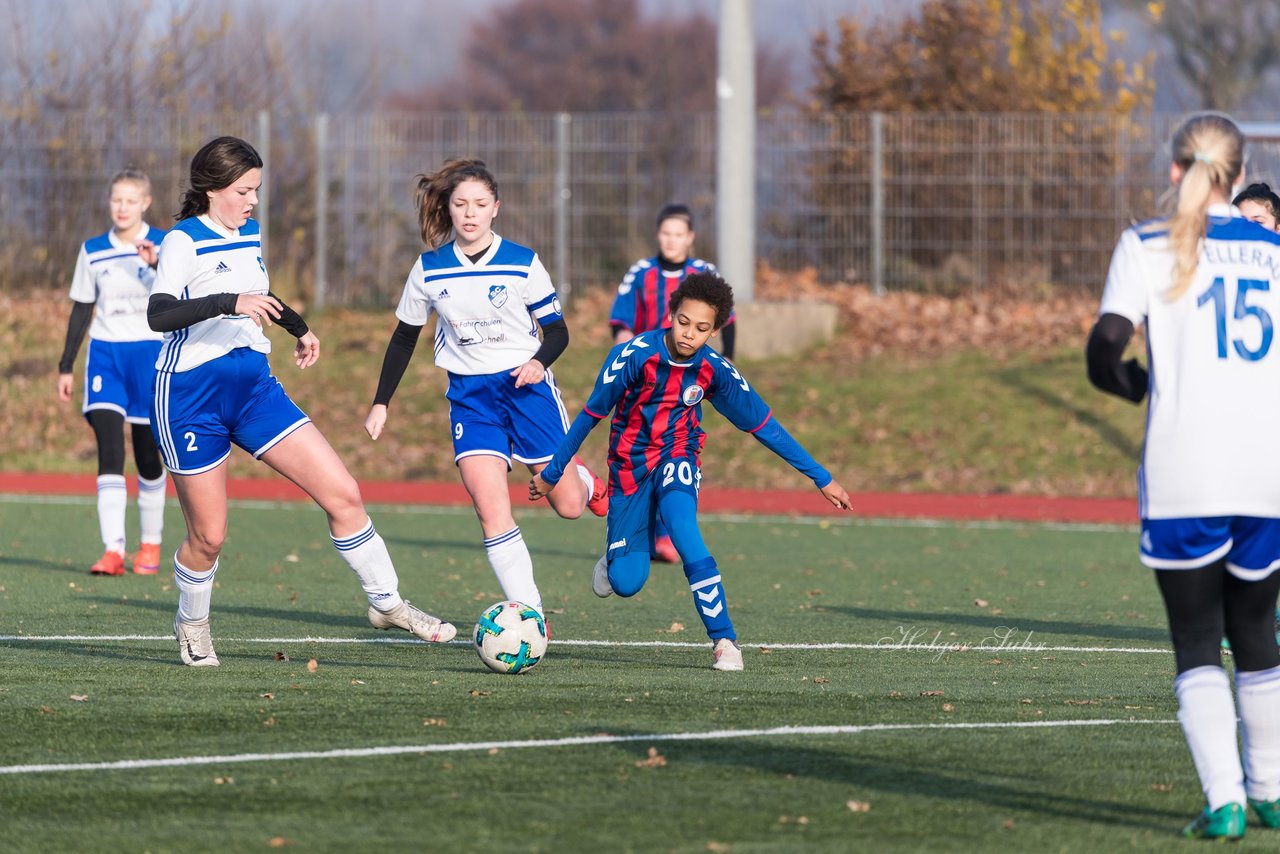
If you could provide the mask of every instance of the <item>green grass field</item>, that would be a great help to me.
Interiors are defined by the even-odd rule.
[[[600,520],[565,522],[539,510],[522,515],[555,635],[546,661],[519,678],[488,673],[465,642],[429,648],[367,627],[363,594],[328,542],[321,513],[309,505],[236,504],[212,605],[219,669],[183,668],[169,632],[177,597],[171,576],[95,578],[84,571],[100,549],[92,503],[11,497],[0,500],[0,806],[0,851],[374,850],[667,851],[1034,851],[1165,850],[1203,802],[1174,714],[1173,669],[1158,595],[1129,530],[707,517],[703,531],[721,566],[746,658],[744,673],[718,673],[679,568],[656,564],[647,588],[631,600],[596,600],[588,582],[604,533]],[[405,595],[468,630],[482,607],[500,598],[470,510],[382,507],[374,516],[398,563]],[[1253,825],[1239,850],[1273,850],[1280,834]],[[173,506],[166,541],[175,542],[182,524]]]

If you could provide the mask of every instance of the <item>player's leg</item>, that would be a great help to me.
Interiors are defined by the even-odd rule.
[[[1218,558],[1208,565],[1192,568],[1156,570],[1156,578],[1165,604],[1175,656],[1176,675],[1174,687],[1179,706],[1179,717],[1207,802],[1206,810],[1184,829],[1182,835],[1213,838],[1235,838],[1243,835],[1245,794],[1242,769],[1236,735],[1236,710],[1227,673],[1221,665],[1220,641],[1225,629],[1223,598],[1226,558]]]
[[[138,480],[138,503],[140,527],[139,551],[133,557],[133,572],[140,574],[156,574],[159,568],[164,517],[166,476],[150,423],[156,372],[155,366],[161,345],[160,341],[137,341],[120,345],[127,358],[126,381],[127,391],[126,420],[130,424],[133,450]]]
[[[615,592],[624,597],[631,597],[640,591],[647,581],[650,570],[650,547],[656,507],[655,477],[651,476],[639,482],[631,495],[616,493],[611,497],[606,520],[606,554],[593,570],[592,588],[596,595],[603,598]]]
[[[98,510],[100,530],[104,544],[103,556],[90,570],[93,575],[123,575],[126,547],[125,515],[127,504],[127,495],[124,475],[124,419],[127,413],[128,391],[122,368],[127,367],[123,345],[90,339],[86,358],[83,412],[95,434],[98,450]]]
[[[544,609],[542,596],[535,579],[532,559],[520,528],[513,518],[508,482],[509,465],[505,458],[481,451],[473,451],[457,460],[461,480],[471,498],[480,524],[486,556],[506,599],[528,605],[543,613]],[[471,430],[474,439],[480,430]]]
[[[311,421],[297,422],[298,410],[273,380],[278,395],[260,399],[236,431],[237,440],[269,437],[266,445],[253,452],[255,456],[300,487],[325,511],[333,546],[358,578],[369,602],[368,619],[376,629],[401,628],[429,642],[446,642],[456,635],[456,627],[409,604],[399,595],[397,574],[387,547],[366,511],[357,484],[338,455]]]
[[[1224,585],[1224,604],[1226,627],[1236,665],[1236,682],[1246,793],[1249,801],[1265,827],[1280,827],[1280,652],[1274,639],[1273,624],[1277,598],[1280,593],[1280,573],[1275,569],[1280,560],[1280,520],[1239,518],[1233,527],[1234,545],[1228,557],[1228,573]]]
[[[163,531],[167,477],[149,424],[131,424],[132,441],[138,476],[138,503],[140,522],[140,549],[134,558],[133,572],[140,574],[155,574],[159,570],[161,544]]]
[[[546,382],[509,390],[501,404],[510,432],[511,455],[514,460],[527,464],[532,475],[540,472],[550,460],[567,432],[569,421],[552,374],[548,370]],[[588,509],[599,517],[607,512],[607,484],[593,473],[580,458],[575,456],[565,476],[547,496],[549,505],[562,518],[577,519]]]
[[[696,468],[688,461],[673,461],[672,478],[664,478],[658,506],[659,514],[666,520],[675,547],[682,561],[693,598],[693,604],[713,644],[714,668],[720,670],[742,670],[743,659],[730,616],[720,573],[716,562],[704,543],[697,522],[697,485]]]
[[[456,464],[463,484],[471,498],[481,528],[483,548],[506,599],[524,603],[544,614],[542,597],[535,580],[532,559],[520,529],[513,518],[508,481],[512,460],[513,426],[509,417],[510,377],[504,373],[494,375],[464,376],[450,374],[447,395],[450,405],[450,426]]]
[[[187,534],[174,555],[174,574],[179,593],[179,603],[174,625],[182,662],[190,666],[218,666],[219,662],[212,645],[209,623],[211,600],[219,557],[227,533],[226,457],[218,465],[197,474],[174,476],[173,481],[187,528]]]
[[[115,409],[96,408],[88,411],[85,416],[95,435],[98,455],[97,498],[97,512],[104,550],[102,556],[90,569],[91,574],[118,576],[124,574],[124,556],[126,548],[125,520],[127,504],[127,490],[124,472],[125,443],[123,414]]]
[[[228,361],[223,357],[181,373],[157,372],[155,379],[150,423],[162,461],[172,477],[186,526],[186,535],[174,555],[174,573],[179,592],[179,605],[174,625],[183,663],[193,666],[217,666],[219,662],[212,646],[209,624],[210,604],[219,557],[227,531],[226,462],[230,452],[230,441],[223,415],[226,401],[235,402],[243,389],[228,372]]]

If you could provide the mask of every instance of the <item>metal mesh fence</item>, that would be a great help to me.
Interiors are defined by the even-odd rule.
[[[107,228],[104,181],[127,164],[150,172],[156,201],[149,220],[169,225],[190,157],[200,143],[219,133],[242,136],[267,150],[272,273],[289,279],[300,292],[340,305],[392,305],[421,246],[413,200],[414,176],[457,156],[483,158],[498,177],[503,203],[496,228],[503,235],[536,248],[558,283],[576,288],[615,284],[633,261],[653,252],[654,214],[667,201],[684,201],[695,210],[699,254],[715,260],[715,116],[711,114],[379,114],[309,117],[199,116],[122,116],[103,111],[0,121],[0,220],[10,238],[0,266],[0,288],[66,287],[80,241]],[[757,146],[757,258],[782,272],[814,267],[821,279],[953,292],[980,289],[1100,288],[1120,228],[1157,212],[1159,196],[1168,185],[1166,143],[1180,117],[1025,114],[855,114],[819,117],[770,115],[759,119]],[[1251,142],[1249,178],[1272,179],[1280,172],[1280,137]]]

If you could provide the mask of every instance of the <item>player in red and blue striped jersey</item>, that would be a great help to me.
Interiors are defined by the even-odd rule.
[[[701,481],[700,456],[705,440],[701,404],[706,400],[739,429],[749,433],[811,480],[833,506],[850,509],[848,492],[774,419],[771,409],[732,364],[706,345],[712,334],[723,326],[733,309],[732,289],[720,276],[707,272],[690,275],[670,297],[670,328],[643,333],[615,346],[607,356],[590,397],[549,464],[530,480],[530,500],[543,497],[558,483],[582,442],[599,421],[613,410],[608,458],[610,499],[607,521],[607,550],[593,571],[593,591],[603,598],[615,592],[628,597],[640,591],[648,577],[656,522],[665,521],[684,567],[698,613],[714,646],[714,669],[741,670],[744,662],[729,615],[717,564],[704,543],[697,524],[697,501]]]
[[[621,282],[611,310],[610,323],[614,343],[622,343],[643,332],[670,327],[671,320],[667,309],[671,293],[690,275],[703,272],[717,273],[715,265],[691,255],[696,236],[692,211],[685,204],[674,203],[663,206],[656,218],[658,255],[634,263]],[[666,530],[659,521],[656,533],[654,558],[666,562],[677,562],[678,555]],[[735,331],[734,316],[732,312],[719,331],[721,342],[717,349],[731,361],[734,356]]]

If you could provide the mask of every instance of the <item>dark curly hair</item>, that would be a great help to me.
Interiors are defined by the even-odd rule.
[[[732,288],[720,275],[710,272],[701,272],[688,275],[669,298],[669,312],[674,315],[684,300],[696,300],[711,306],[715,311],[714,329],[719,330],[727,323],[733,312],[734,300]]]
[[[1254,201],[1267,208],[1272,217],[1280,219],[1280,198],[1267,183],[1257,182],[1249,185],[1233,199],[1232,204],[1237,207],[1242,201]]]

